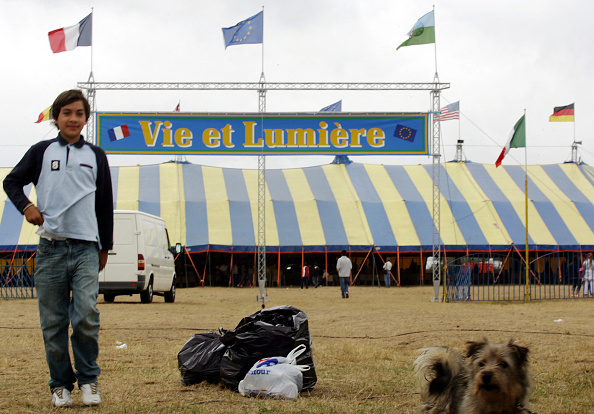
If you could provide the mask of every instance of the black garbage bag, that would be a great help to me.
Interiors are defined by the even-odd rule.
[[[220,335],[212,331],[207,333],[195,334],[186,342],[178,354],[178,367],[180,371],[182,384],[187,386],[205,381],[217,384],[220,380],[220,363],[226,348],[220,339]]]
[[[311,390],[317,382],[317,377],[315,372],[311,346],[311,339],[308,327],[308,319],[304,312],[291,306],[279,306],[268,309],[264,309],[242,319],[234,330],[228,331],[221,336],[221,341],[226,347],[220,366],[220,378],[222,383],[233,390],[237,390],[239,382],[244,379],[250,368],[260,359],[278,356],[285,356],[299,345],[304,344],[307,350],[296,359],[296,365],[307,365],[311,368],[303,373],[303,391]]]

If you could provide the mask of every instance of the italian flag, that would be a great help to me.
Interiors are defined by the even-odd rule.
[[[431,11],[420,18],[415,24],[408,34],[409,34],[409,39],[408,39],[398,46],[397,51],[400,47],[407,46],[425,44],[435,43],[435,34],[434,11]]]
[[[495,164],[497,168],[500,166],[502,161],[507,154],[511,148],[515,148],[526,147],[525,119],[525,115],[519,119],[510,133],[509,138],[505,146],[501,152]]]
[[[574,122],[574,103],[564,106],[554,108],[554,112],[549,118],[549,122]]]
[[[48,33],[50,46],[54,54],[56,53],[73,50],[78,46],[91,46],[92,42],[92,13],[75,25],[54,30]]]

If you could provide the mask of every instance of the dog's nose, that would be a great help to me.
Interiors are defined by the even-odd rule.
[[[482,373],[482,377],[483,383],[488,384],[490,383],[493,376],[493,373],[490,371],[486,371]]]

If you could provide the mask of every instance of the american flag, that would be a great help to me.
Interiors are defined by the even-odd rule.
[[[446,106],[441,109],[440,114],[435,117],[435,120],[445,121],[450,120],[459,119],[459,101],[454,103],[453,103]]]
[[[179,101],[176,107],[175,106],[174,112],[180,112],[180,103]]]

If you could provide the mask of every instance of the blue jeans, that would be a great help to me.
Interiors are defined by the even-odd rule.
[[[345,298],[346,294],[348,294],[349,281],[349,277],[339,277],[340,284],[341,290],[342,298]]]
[[[389,287],[391,286],[391,282],[390,271],[386,270],[385,271],[384,275],[385,283],[385,287]]]
[[[99,260],[97,243],[86,241],[70,239],[63,241],[49,241],[41,237],[36,258],[36,266],[34,279],[37,292],[41,326],[50,374],[49,388],[63,386],[72,391],[74,384],[78,379],[79,386],[95,382],[101,370],[96,362],[98,355],[98,339],[100,324],[99,312],[97,308]],[[69,353],[68,336],[70,323],[72,327],[71,342],[73,351],[75,372],[72,367]]]

